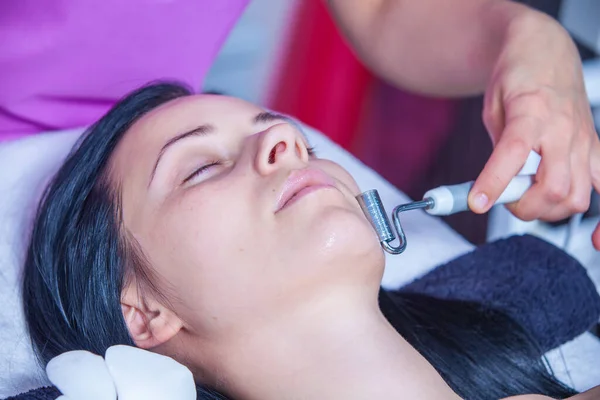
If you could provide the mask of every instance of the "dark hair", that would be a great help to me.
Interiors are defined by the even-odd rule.
[[[118,190],[109,181],[109,159],[116,146],[132,124],[145,114],[168,101],[191,94],[190,90],[173,83],[160,83],[147,86],[128,95],[82,136],[44,194],[37,213],[26,258],[23,289],[25,315],[31,338],[40,362],[45,363],[61,353],[74,350],[86,350],[103,355],[107,348],[116,344],[135,345],[129,335],[120,307],[120,295],[130,272],[154,288],[141,253],[123,231],[120,220]],[[541,352],[520,326],[503,313],[465,302],[449,301],[414,294],[380,291],[381,310],[398,332],[432,364],[451,387],[461,396],[468,399],[496,399],[513,395],[532,393],[564,398],[575,393],[557,381],[542,362]],[[225,399],[223,395],[207,388],[198,387],[198,399]]]
[[[192,94],[191,90],[177,83],[160,83],[146,86],[128,95],[82,135],[44,193],[37,212],[25,261],[23,281],[24,310],[30,336],[40,363],[45,364],[60,353],[75,350],[84,350],[103,355],[109,347],[118,344],[135,345],[128,332],[120,306],[121,293],[128,277],[132,275],[143,285],[160,295],[153,285],[152,274],[136,244],[121,227],[119,192],[110,181],[109,160],[116,146],[132,125],[147,113],[172,100]],[[199,388],[199,399],[219,399],[224,398],[208,389]]]

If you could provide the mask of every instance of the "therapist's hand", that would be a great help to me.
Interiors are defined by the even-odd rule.
[[[537,13],[514,21],[500,50],[490,82],[486,90],[483,117],[484,122],[494,144],[494,151],[482,172],[476,181],[469,197],[469,207],[476,212],[486,212],[496,200],[524,164],[531,150],[538,152],[542,158],[534,183],[521,200],[508,206],[514,215],[522,219],[560,220],[574,213],[588,210],[592,185],[600,191],[600,143],[595,130],[584,86],[579,56],[573,43],[564,29],[552,19]],[[593,236],[594,246],[600,250],[600,230],[597,226]]]

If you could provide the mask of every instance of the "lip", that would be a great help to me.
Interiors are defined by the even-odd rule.
[[[309,168],[292,171],[285,182],[278,196],[275,209],[276,213],[290,205],[311,192],[321,189],[328,188],[335,188],[335,182],[331,177],[319,169]]]

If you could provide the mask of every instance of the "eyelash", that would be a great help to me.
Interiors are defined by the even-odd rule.
[[[186,178],[184,180],[182,183],[184,184],[191,180],[192,179],[206,172],[210,168],[215,166],[222,165],[223,161],[221,160],[214,160],[204,165],[196,170],[190,175]],[[315,148],[316,147],[312,146],[306,148],[308,156],[310,157],[314,157],[315,155]]]
[[[196,177],[204,173],[209,169],[212,167],[220,165],[223,163],[222,160],[215,160],[206,164],[194,171],[191,175],[184,179],[183,184],[187,183],[187,182]]]

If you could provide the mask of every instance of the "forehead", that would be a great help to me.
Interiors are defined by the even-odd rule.
[[[211,124],[219,128],[232,128],[242,124],[246,126],[253,116],[262,111],[259,107],[240,99],[225,96],[211,95],[194,95],[173,100],[153,110],[141,118],[130,128],[122,142],[136,142],[143,137],[144,141],[165,140],[204,124]]]

